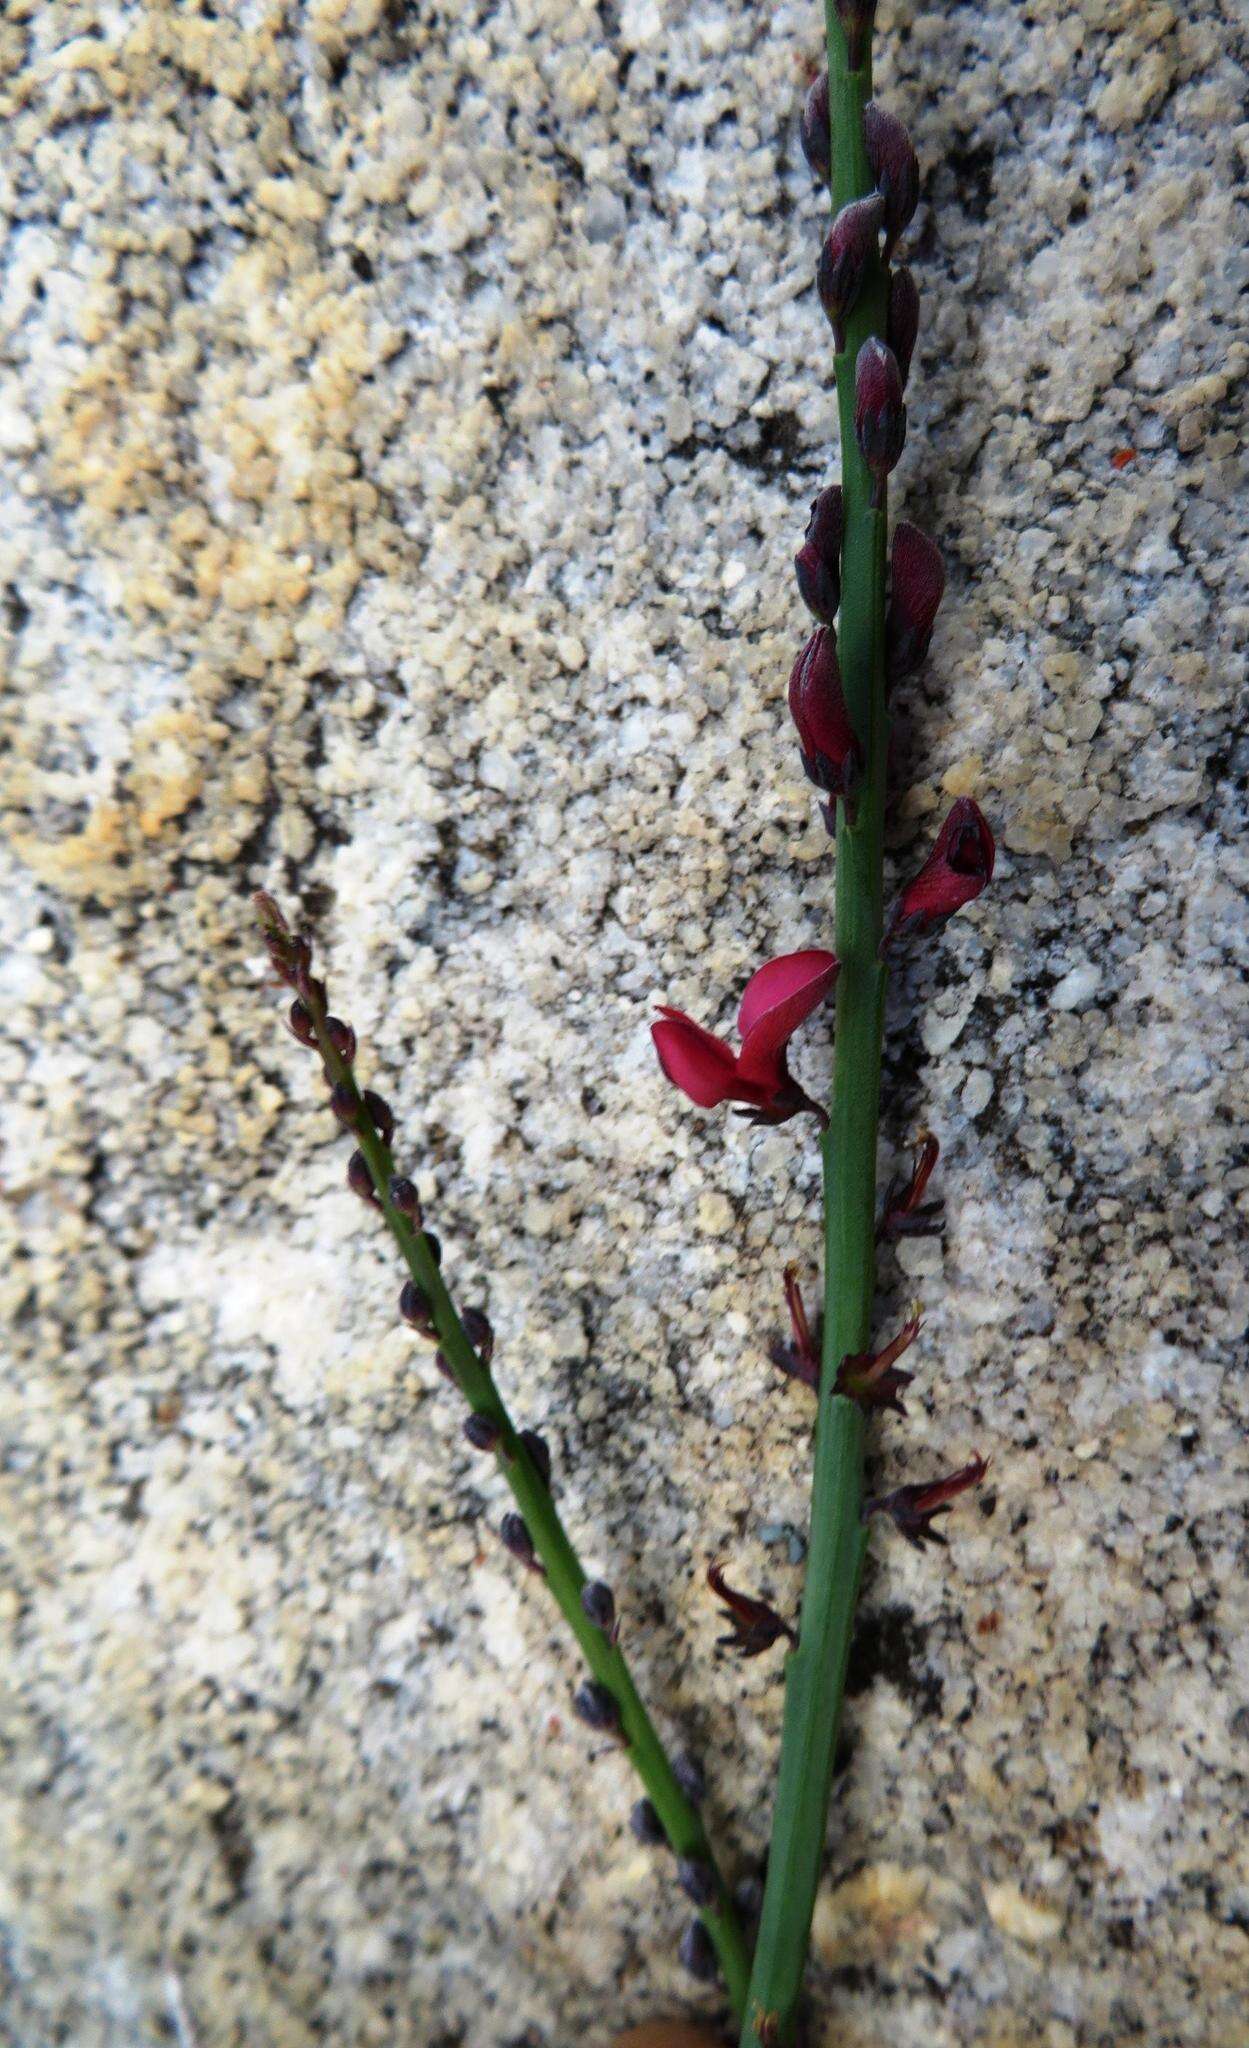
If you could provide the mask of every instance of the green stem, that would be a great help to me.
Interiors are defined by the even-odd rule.
[[[874,257],[856,306],[846,321],[845,349],[835,360],[840,419],[844,529],[838,654],[847,702],[868,766],[852,818],[838,806],[835,949],[840,963],[830,1124],[822,1143],[825,1196],[825,1306],[821,1391],[816,1428],[810,1546],[798,1646],[787,1662],[781,1757],[767,1880],[741,2048],[781,2048],[792,2041],[821,1866],[848,1656],[867,1538],[862,1520],[864,1419],[859,1405],[833,1390],[843,1356],[868,1349],[875,1282],[876,1151],[886,970],[878,958],[882,927],[882,848],[888,730],[884,686],[886,510],[872,508],[872,478],[859,452],[854,429],[854,365],[864,340],[885,331],[887,272]],[[870,40],[860,70],[852,72],[834,0],[827,0],[834,209],[872,190],[861,117],[872,92]]]
[[[638,1693],[621,1649],[586,1615],[580,1596],[588,1578],[568,1537],[548,1487],[521,1440],[491,1373],[469,1340],[423,1231],[393,1203],[390,1191],[396,1163],[368,1113],[351,1064],[334,1047],[327,1026],[327,1005],[315,988],[305,997],[329,1083],[350,1093],[356,1113],[352,1132],[367,1164],[382,1213],[411,1276],[429,1302],[442,1354],[473,1411],[489,1417],[498,1426],[497,1460],[526,1525],[549,1590],[573,1634],[594,1678],[609,1691],[619,1711],[621,1740],[653,1806],[674,1854],[706,1864],[715,1875],[717,1901],[700,1915],[715,1948],[735,2015],[744,2011],[750,1956],[727,1885],[719,1871],[700,1815],[684,1791]]]

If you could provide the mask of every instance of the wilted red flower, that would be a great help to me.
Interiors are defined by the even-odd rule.
[[[918,1549],[926,1543],[945,1545],[947,1540],[943,1533],[932,1526],[934,1516],[948,1512],[952,1499],[981,1482],[987,1469],[987,1462],[977,1452],[966,1466],[940,1480],[926,1484],[903,1486],[888,1494],[871,1498],[863,1506],[864,1519],[875,1513],[888,1513],[901,1533]]]
[[[845,1354],[838,1370],[834,1391],[857,1401],[864,1408],[891,1409],[899,1415],[906,1416],[901,1395],[914,1378],[911,1373],[897,1369],[896,1362],[913,1344],[922,1326],[919,1316],[915,1312],[894,1338],[877,1353]]]
[[[814,617],[827,627],[833,624],[840,598],[840,568],[843,527],[843,502],[841,487],[834,485],[824,490],[813,500],[802,546],[795,557],[795,571],[801,596]]]
[[[923,1196],[939,1156],[939,1143],[934,1134],[924,1131],[917,1140],[911,1174],[905,1185],[895,1178],[887,1187],[878,1234],[883,1240],[893,1237],[931,1235],[939,1232],[940,1203],[923,1203]]]
[[[742,1105],[757,1123],[779,1123],[806,1109],[823,1119],[824,1113],[789,1076],[787,1046],[796,1029],[815,1011],[835,982],[839,964],[834,954],[818,949],[808,949],[775,959],[755,972],[745,989],[737,1017],[742,1049],[736,1054],[728,1044],[678,1010],[661,1006],[661,1019],[650,1028],[660,1063],[666,1077],[701,1107],[710,1108],[729,1101]]]
[[[884,214],[884,202],[877,193],[845,205],[834,218],[823,245],[817,269],[817,290],[824,311],[833,328],[835,350],[839,355],[845,347],[844,322],[858,300],[869,258],[877,251],[879,231]]]
[[[905,439],[907,416],[898,362],[891,349],[873,335],[864,342],[855,361],[855,431],[863,459],[874,478],[873,505],[882,503],[885,481],[900,458]]]
[[[862,774],[863,757],[851,723],[843,691],[834,633],[830,627],[820,627],[807,639],[791,670],[788,695],[789,709],[798,733],[804,772],[816,786],[832,796],[849,796]]]
[[[992,878],[996,845],[990,827],[973,799],[965,797],[956,800],[938,835],[933,851],[918,874],[907,884],[894,904],[881,951],[903,937],[931,932],[959,909],[976,898]]]
[[[818,1390],[821,1367],[819,1346],[817,1336],[808,1319],[798,1282],[798,1266],[792,1263],[786,1266],[784,1274],[784,1290],[791,1321],[792,1341],[777,1340],[769,1347],[769,1356],[774,1364],[789,1376],[801,1381],[813,1390]]]
[[[915,152],[904,124],[893,114],[873,100],[864,109],[864,139],[874,182],[884,204],[885,244],[883,254],[885,263],[890,262],[896,243],[915,213],[919,194],[919,168]]]
[[[917,669],[925,658],[945,586],[943,556],[933,540],[910,522],[900,520],[894,530],[890,561],[891,570],[890,597],[886,623],[886,663],[890,683]]]
[[[731,1648],[748,1658],[760,1656],[783,1635],[796,1644],[797,1638],[793,1629],[762,1599],[744,1594],[727,1584],[721,1564],[713,1563],[708,1568],[707,1581],[726,1608],[731,1632],[717,1639],[720,1645]]]

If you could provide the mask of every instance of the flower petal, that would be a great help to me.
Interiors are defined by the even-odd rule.
[[[731,1098],[735,1092],[736,1060],[728,1045],[684,1014],[664,1006],[661,1011],[661,1020],[651,1026],[652,1037],[662,1070],[669,1080],[700,1107],[711,1108]]]
[[[793,1033],[817,1009],[836,979],[839,964],[834,954],[822,949],[806,949],[765,964],[751,978],[743,995],[737,1021],[743,1044],[737,1067],[743,1078],[758,1081],[779,1079],[784,1051]]]

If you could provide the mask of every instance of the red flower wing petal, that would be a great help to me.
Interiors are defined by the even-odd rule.
[[[652,1037],[662,1070],[667,1078],[700,1107],[711,1108],[731,1098],[735,1091],[737,1064],[731,1048],[713,1034],[681,1012],[665,1007],[661,1013],[661,1020],[651,1026]]]
[[[784,1052],[792,1035],[823,1000],[836,979],[839,963],[833,954],[821,949],[807,949],[767,963],[751,977],[743,995],[737,1023],[743,1042],[737,1068],[744,1079],[775,1086],[784,1073]]]

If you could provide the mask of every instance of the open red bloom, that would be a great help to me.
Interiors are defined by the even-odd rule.
[[[887,948],[899,938],[928,933],[980,894],[992,877],[996,855],[993,833],[974,799],[963,797],[955,802],[938,835],[933,851],[919,873],[906,885],[894,905],[882,947]]]
[[[729,1100],[743,1106],[756,1122],[779,1123],[806,1109],[822,1117],[823,1112],[789,1076],[787,1046],[796,1029],[816,1010],[834,984],[839,964],[833,954],[819,949],[806,949],[769,962],[750,977],[737,1015],[742,1048],[736,1054],[726,1042],[675,1009],[662,1005],[660,1021],[650,1027],[660,1064],[667,1078],[700,1107],[711,1108]]]

